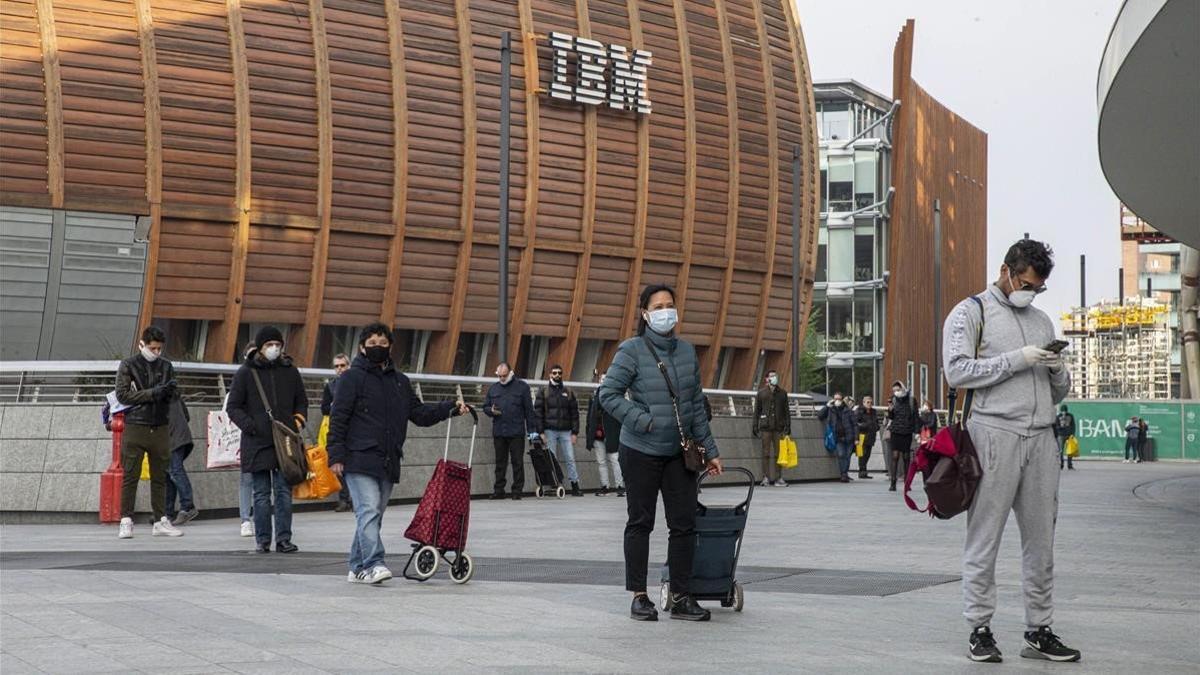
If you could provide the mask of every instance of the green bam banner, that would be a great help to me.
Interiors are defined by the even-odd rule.
[[[1066,402],[1076,418],[1081,457],[1120,458],[1124,456],[1126,428],[1132,417],[1144,418],[1148,425],[1149,448],[1154,459],[1200,459],[1200,403],[1183,403],[1176,401],[1156,402],[1079,400]]]

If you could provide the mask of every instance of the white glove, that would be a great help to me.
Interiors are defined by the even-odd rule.
[[[1030,368],[1036,365],[1048,365],[1047,362],[1051,357],[1058,358],[1058,354],[1030,345],[1020,348],[1020,354],[1026,368]]]
[[[1042,365],[1044,365],[1053,373],[1057,373],[1063,369],[1064,365],[1061,354],[1050,352],[1051,357],[1043,361]]]

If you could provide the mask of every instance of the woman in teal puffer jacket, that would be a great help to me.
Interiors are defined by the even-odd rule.
[[[641,292],[638,336],[622,343],[597,393],[601,405],[621,423],[619,459],[626,485],[628,518],[624,536],[627,589],[634,594],[630,617],[643,621],[657,621],[657,611],[645,592],[649,553],[649,536],[653,529],[658,495],[661,491],[669,533],[668,556],[672,598],[671,618],[696,621],[707,621],[711,616],[688,594],[695,544],[695,514],[697,506],[697,474],[685,468],[679,428],[707,450],[709,474],[721,474],[721,459],[705,413],[699,364],[694,347],[676,336],[675,329],[678,319],[671,287],[653,284]],[[677,393],[680,421],[676,421],[672,400],[665,380],[648,343],[663,361]]]

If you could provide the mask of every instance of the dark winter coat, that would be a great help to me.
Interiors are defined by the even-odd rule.
[[[408,422],[427,427],[448,419],[455,407],[454,402],[448,401],[435,404],[424,404],[414,391],[408,378],[389,362],[381,368],[360,354],[354,358],[350,369],[341,375],[335,388],[327,442],[330,464],[343,463],[345,472],[364,474],[394,483],[399,481]]]
[[[859,407],[856,412],[856,425],[859,434],[873,435],[877,433],[880,427],[876,408],[868,409],[864,407]]]
[[[278,469],[278,463],[275,454],[271,421],[252,374],[257,372],[271,406],[273,418],[298,430],[307,414],[308,401],[301,375],[289,356],[282,355],[274,362],[263,359],[255,349],[234,376],[227,402],[227,410],[230,420],[242,431],[241,446],[241,465],[243,473]]]
[[[671,457],[682,453],[680,433],[665,378],[642,337],[633,337],[622,343],[597,393],[602,406],[621,422],[620,444],[653,456]],[[666,367],[678,397],[680,419],[685,432],[705,449],[709,458],[719,457],[719,451],[711,432],[705,411],[699,363],[694,347],[689,343],[672,335],[663,336],[647,328],[646,333]]]
[[[818,418],[826,423],[826,427],[833,427],[836,441],[840,443],[856,443],[858,432],[856,412],[844,406],[827,405],[818,411]]]
[[[918,431],[919,419],[918,410],[911,394],[905,397],[895,397],[887,413],[887,418],[891,420],[890,431],[894,434],[913,434]]]
[[[753,414],[752,433],[756,436],[762,431],[787,434],[791,434],[791,417],[787,394],[781,387],[766,386],[758,392],[755,399]]]
[[[513,375],[508,383],[496,382],[490,386],[486,395],[483,410],[486,415],[492,419],[492,431],[494,437],[523,437],[530,433],[539,432],[538,423],[535,417],[530,388],[527,383]],[[493,412],[493,406],[499,409],[499,414]]]
[[[539,432],[544,432],[548,430],[561,431],[569,431],[577,436],[579,432],[579,412],[577,398],[571,390],[561,384],[557,385],[550,383],[538,391],[534,407]]]
[[[1073,414],[1067,412],[1058,414],[1056,419],[1055,432],[1057,436],[1064,438],[1076,435],[1077,430],[1077,426],[1075,418]]]
[[[587,423],[585,431],[585,445],[588,450],[593,449],[596,442],[602,443],[609,454],[619,452],[621,426],[620,422],[600,405],[599,398],[594,395],[589,404],[587,418]],[[603,429],[604,439],[598,442],[595,437],[598,429]]]
[[[169,435],[171,451],[192,446],[194,441],[189,427],[190,413],[180,397],[175,397],[170,407]]]
[[[320,407],[322,415],[327,417],[331,414],[333,401],[335,396],[336,389],[340,376],[334,376],[336,377],[326,382],[323,389]]]
[[[124,411],[124,423],[155,427],[169,424],[170,410],[170,398],[177,395],[164,385],[175,380],[175,373],[171,362],[161,357],[153,362],[148,361],[139,353],[122,360],[118,368],[115,387],[117,400],[121,403],[132,407]]]

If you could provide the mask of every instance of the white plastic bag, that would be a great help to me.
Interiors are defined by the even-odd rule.
[[[226,412],[222,411],[209,411],[207,421],[207,468],[212,469],[217,468],[240,467],[240,450],[241,430],[231,422]]]

